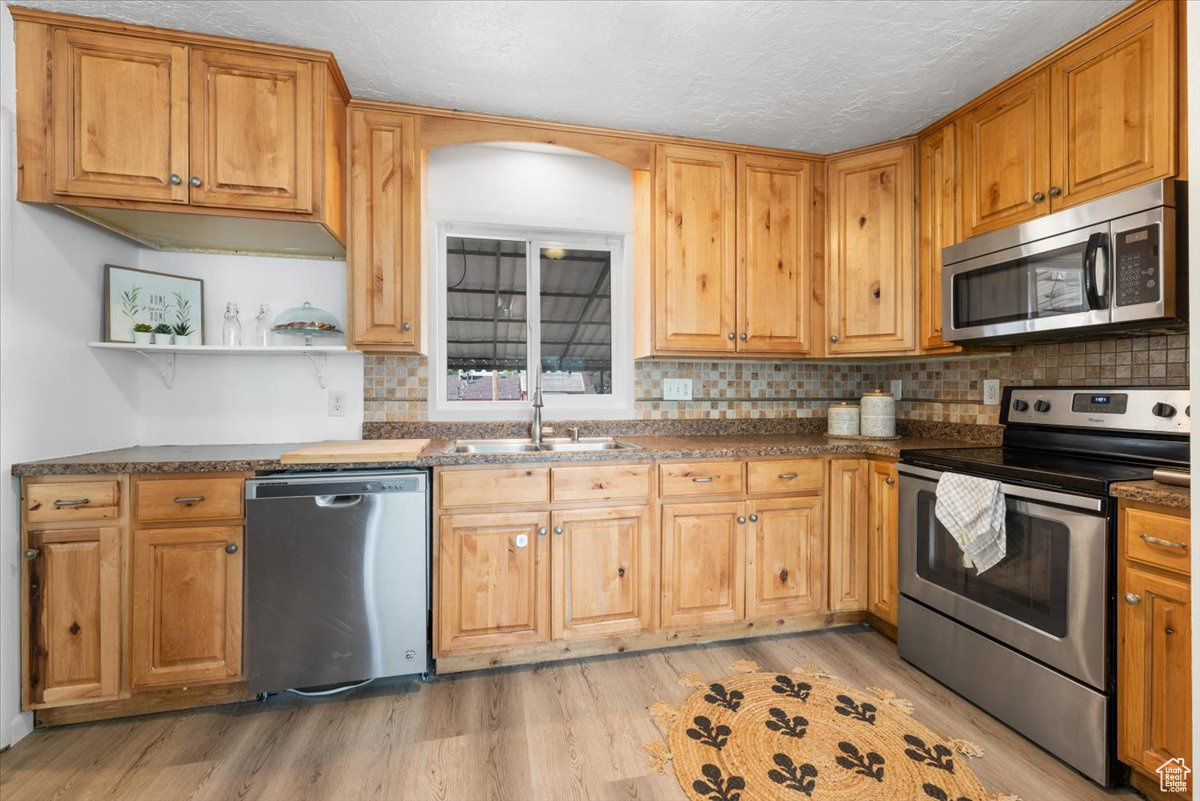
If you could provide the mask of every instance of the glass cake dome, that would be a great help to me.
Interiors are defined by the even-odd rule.
[[[288,309],[282,312],[275,318],[273,331],[278,334],[305,335],[305,344],[310,345],[312,336],[335,336],[343,334],[337,318],[328,312],[306,301],[301,306]]]

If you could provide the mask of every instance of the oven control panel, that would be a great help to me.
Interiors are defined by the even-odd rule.
[[[1160,225],[1156,223],[1118,232],[1115,236],[1115,302],[1117,306],[1125,306],[1158,302],[1162,295],[1159,243],[1160,235]]]
[[[1107,429],[1155,433],[1190,434],[1191,411],[1188,389],[1175,387],[1104,388],[1100,387],[1008,387],[1005,391],[1000,423],[1038,426]]]

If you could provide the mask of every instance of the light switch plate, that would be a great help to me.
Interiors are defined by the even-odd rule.
[[[692,379],[674,379],[668,378],[663,380],[663,400],[690,400],[693,398],[692,391]]]
[[[890,391],[895,401],[903,400],[903,379],[895,379],[890,382]]]
[[[1001,396],[999,380],[991,379],[983,381],[983,404],[988,405],[999,405]]]

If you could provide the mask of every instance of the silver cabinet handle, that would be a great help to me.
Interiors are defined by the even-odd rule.
[[[189,180],[189,185],[193,187],[201,187],[202,183],[201,179],[197,176],[192,176]]]
[[[176,503],[185,504],[199,503],[206,500],[205,496],[190,496],[186,497],[176,497],[172,500]]]
[[[1133,593],[1125,593],[1124,599],[1128,604],[1135,605],[1141,602],[1141,596]]]
[[[547,527],[539,527],[537,531],[539,536],[546,536],[548,532]]]
[[[177,185],[181,184],[182,180],[178,174],[172,173],[169,177],[169,183],[172,185]]]
[[[748,333],[744,332],[740,334],[740,340],[743,341],[747,341],[748,339]]]
[[[1188,544],[1170,541],[1156,537],[1144,533],[1140,535],[1140,539],[1149,544],[1168,548],[1186,550]]]
[[[564,528],[560,526],[554,528],[554,532],[556,536],[557,535],[561,536],[564,532]]]
[[[758,521],[758,519],[759,519],[757,514],[751,514],[749,518],[750,522],[754,523]]]
[[[739,524],[745,524],[747,521],[745,516],[738,516],[737,520]]]
[[[798,474],[793,472],[791,473],[784,473],[778,474],[778,478],[782,480],[793,480],[798,478]]]
[[[834,343],[838,343],[839,339],[837,335],[831,335],[830,338],[830,342]]]
[[[893,485],[896,483],[896,479],[892,476],[888,476],[885,480],[886,485]]]
[[[712,476],[705,476],[703,477],[693,477],[692,480],[695,483],[712,483],[714,480]]]
[[[1061,196],[1062,192],[1061,188],[1056,186],[1052,186],[1049,190],[1049,195],[1052,197],[1056,197]]]
[[[24,551],[24,558],[28,560],[33,560],[37,558],[40,554],[39,549],[34,548],[30,548]]]
[[[225,551],[229,554],[234,554],[239,550],[239,546],[234,543],[230,543],[225,547]]]
[[[736,339],[736,335],[733,331],[728,334],[728,338],[731,342],[732,341]]]
[[[1032,200],[1039,203],[1045,200],[1045,194],[1041,192],[1035,192],[1032,197]]]
[[[56,499],[53,503],[54,508],[68,508],[84,506],[88,505],[90,502],[90,498],[85,498],[81,499]]]

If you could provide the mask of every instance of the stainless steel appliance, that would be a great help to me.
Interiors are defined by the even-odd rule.
[[[284,474],[250,480],[246,486],[246,647],[248,684],[252,692],[275,691],[426,672],[429,665],[429,568],[430,512],[427,472],[409,471]]]
[[[1116,503],[1107,495],[1112,482],[1150,478],[1156,467],[1187,465],[1190,412],[1187,388],[1008,387],[1005,391],[1000,421],[1006,424],[1001,447],[902,451],[900,464],[899,655],[1098,782],[1112,784],[1118,768],[1114,754],[1116,676],[1114,668]],[[1006,501],[1006,557],[983,574],[963,566],[962,551],[935,515],[937,479],[947,470],[1001,481]]]
[[[1077,338],[1084,329],[1110,330],[1181,327],[1186,319],[1186,260],[1181,229],[1187,214],[1180,213],[1184,185],[1169,178],[1137,187],[995,232],[981,235],[942,250],[943,336],[950,341],[1049,339],[1067,333]]]

